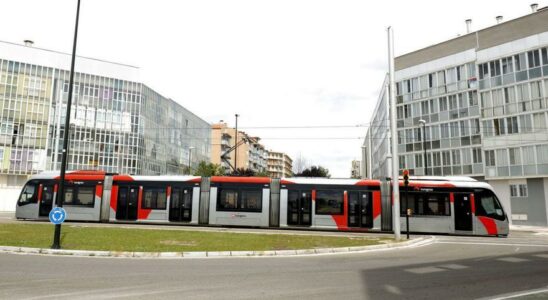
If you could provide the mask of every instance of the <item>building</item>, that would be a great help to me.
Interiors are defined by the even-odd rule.
[[[267,171],[267,160],[268,154],[263,145],[259,143],[260,138],[251,136],[242,131],[238,131],[236,135],[236,129],[227,126],[223,121],[212,125],[211,136],[211,163],[218,164],[224,169],[226,173],[232,172],[232,168],[243,169],[250,169],[257,173],[261,173]],[[227,161],[220,157],[227,152]],[[236,143],[238,145],[235,149]],[[237,160],[236,158],[237,151]]]
[[[350,175],[351,173],[351,178],[355,178],[357,179],[361,178],[361,161],[359,160],[352,160],[351,165],[351,170]]]
[[[161,95],[139,81],[139,69],[132,66],[77,56],[71,115],[70,143],[67,170],[98,169],[110,172],[137,174],[183,174],[188,166],[189,148],[194,147],[192,164],[196,164],[201,160],[210,160],[210,125],[172,100]],[[21,186],[30,175],[44,171],[60,170],[68,93],[71,55],[64,53],[33,47],[31,43],[24,45],[5,42],[0,43],[0,186]]]
[[[407,168],[413,175],[458,175],[469,176],[489,182],[495,189],[513,224],[539,225],[548,226],[548,53],[548,8],[536,10],[532,5],[534,11],[528,15],[505,22],[498,18],[496,25],[455,38],[396,58],[395,67],[397,110],[397,139],[400,171]],[[390,176],[388,106],[388,85],[385,79],[363,146],[364,171],[366,177],[385,179]]]
[[[268,172],[270,177],[275,178],[290,177],[293,175],[292,170],[292,159],[286,154],[282,152],[275,152],[270,150],[268,153]]]

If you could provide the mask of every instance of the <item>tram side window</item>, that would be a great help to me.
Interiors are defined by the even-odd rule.
[[[218,202],[218,208],[221,210],[234,210],[238,208],[237,201],[238,203],[238,192],[234,190],[221,190],[220,194],[220,198]]]
[[[330,190],[318,190],[316,193],[316,214],[321,215],[336,215],[343,214],[344,195],[344,191]]]
[[[80,206],[93,207],[95,200],[95,186],[67,186],[65,189],[65,195],[63,205],[76,206]]]
[[[400,194],[401,201],[400,212],[403,217],[409,207],[412,211],[412,215],[427,216],[450,216],[450,206],[449,193],[423,192],[408,192],[407,197],[404,192]]]
[[[475,192],[475,198],[476,216],[483,216],[499,220],[505,220],[505,216],[502,207],[498,201],[498,200],[492,191],[487,190],[483,190],[479,192]]]
[[[38,183],[36,182],[28,182],[25,186],[22,192],[18,201],[18,205],[24,205],[37,202],[37,195]]]
[[[254,212],[262,212],[262,189],[220,189],[218,190],[217,211],[231,211]]]
[[[260,210],[261,208],[261,191],[259,190],[242,190],[242,208],[245,208],[251,210]]]
[[[166,191],[166,187],[143,187],[143,196],[142,209],[157,209],[161,210],[166,209],[167,198]]]

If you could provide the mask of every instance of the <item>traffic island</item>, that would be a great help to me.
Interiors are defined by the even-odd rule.
[[[63,249],[58,250],[50,249],[54,226],[43,224],[0,224],[0,251],[12,253],[108,257],[171,258],[237,257],[254,256],[286,256],[343,253],[404,247],[422,243],[426,240],[422,238],[396,243],[393,239],[382,236],[366,235],[357,237],[335,236],[281,234],[192,231],[134,228],[88,227],[65,225],[61,238],[61,245]]]

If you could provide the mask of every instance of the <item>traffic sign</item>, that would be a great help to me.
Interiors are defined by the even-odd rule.
[[[66,212],[63,208],[59,207],[56,207],[52,209],[49,214],[49,218],[50,222],[56,225],[58,225],[64,222],[66,218]]]

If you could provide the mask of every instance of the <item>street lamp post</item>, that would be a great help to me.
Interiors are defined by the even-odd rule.
[[[70,116],[72,100],[74,79],[75,54],[76,50],[78,29],[80,6],[80,0],[77,0],[77,7],[75,27],[71,64],[71,69],[70,73],[67,106],[65,117],[64,138],[62,152],[62,159],[60,171],[60,178],[58,192],[56,198],[56,207],[62,207],[65,194],[65,177],[67,161],[69,149]],[[61,224],[55,225],[54,240],[51,249],[61,249],[60,241],[61,229]]]
[[[192,175],[191,168],[191,164],[192,150],[196,148],[191,146],[190,146],[188,150],[189,150],[188,167],[189,176],[190,175]]]
[[[235,114],[235,147],[234,152],[235,150],[234,157],[235,155],[234,162],[234,166],[235,172],[237,175],[238,171],[237,160],[238,154],[237,150],[238,144],[238,120],[239,114]]]
[[[418,122],[423,126],[422,133],[422,139],[423,143],[424,157],[425,175],[428,175],[428,164],[427,160],[426,143],[426,135],[425,137],[426,131],[425,129],[426,121],[422,119]]]

